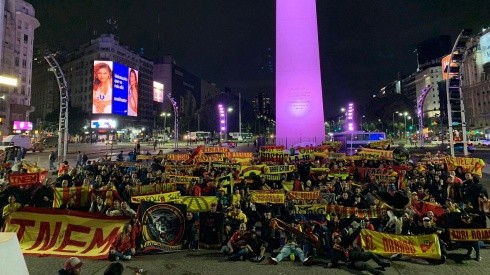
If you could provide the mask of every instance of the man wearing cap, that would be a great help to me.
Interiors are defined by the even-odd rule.
[[[64,264],[64,267],[58,271],[58,275],[76,275],[80,274],[83,263],[79,258],[75,257],[70,257],[72,258],[67,259]]]
[[[422,225],[415,229],[413,233],[416,235],[427,235],[436,234],[440,236],[444,231],[444,229],[436,227],[431,223],[431,219],[428,217],[424,217],[422,220]],[[447,251],[445,242],[439,238],[440,247],[441,251],[441,259],[439,262],[439,264],[445,263]]]
[[[390,266],[390,264],[382,261],[373,253],[364,251],[364,252],[357,248],[353,248],[353,243],[359,235],[362,228],[358,227],[353,233],[342,238],[340,233],[335,232],[332,234],[333,244],[333,254],[331,262],[326,266],[332,268],[339,268],[339,261],[343,261],[347,264],[349,268],[353,268],[359,270],[365,270],[373,274],[382,274],[385,268]],[[379,266],[377,269],[372,267],[369,264],[365,263],[371,259],[376,262]]]

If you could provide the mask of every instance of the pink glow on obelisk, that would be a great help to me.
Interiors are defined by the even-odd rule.
[[[318,38],[316,4],[316,0],[276,0],[276,123],[276,144],[289,147],[300,142],[314,142],[320,145],[325,138],[323,103]]]

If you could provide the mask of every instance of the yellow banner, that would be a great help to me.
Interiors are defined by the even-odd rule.
[[[317,168],[314,167],[310,168],[310,172],[315,173],[326,173],[330,171],[330,169],[326,167],[321,167]]]
[[[188,154],[182,154],[170,153],[172,154],[167,154],[166,157],[168,160],[175,161],[185,161],[189,159],[190,155]]]
[[[11,214],[11,219],[5,225],[5,232],[16,232],[23,254],[44,255],[51,255],[67,257],[77,256],[75,257],[98,259],[106,259],[111,245],[124,225],[128,222],[127,218],[110,217],[85,212],[38,208],[21,208],[16,212]]]
[[[146,185],[142,185],[131,187],[131,191],[130,191],[132,196],[139,196],[164,193],[176,191],[176,184],[175,182],[173,183],[161,183]]]
[[[276,192],[272,191],[252,191],[250,192],[251,196],[251,202],[255,203],[264,204],[268,203],[277,204],[284,204],[285,202],[285,195],[283,191]]]
[[[166,175],[166,178],[170,180],[170,182],[180,184],[187,184],[191,182],[193,180],[198,181],[199,179],[199,177],[190,176],[172,175]]]
[[[205,153],[228,153],[230,151],[229,148],[225,147],[202,147],[202,151]]]
[[[291,191],[293,190],[294,182],[290,181],[288,182],[283,182],[283,187],[285,191]]]
[[[303,192],[299,191],[291,191],[293,192],[288,192],[288,199],[293,200],[316,200],[320,198],[320,191]]]
[[[294,210],[296,215],[323,215],[327,214],[327,207],[326,205],[318,204],[315,204],[311,205],[296,205],[294,206]]]
[[[230,158],[235,158],[252,159],[253,157],[253,153],[251,152],[229,152],[228,154],[227,152],[227,157]]]
[[[363,158],[368,159],[380,159],[393,160],[393,151],[388,150],[372,149],[366,148],[362,148],[360,152],[357,153],[357,155]]]
[[[199,154],[196,156],[195,156],[194,160],[196,163],[203,162],[223,162],[225,157],[224,153],[221,153],[217,152],[219,153],[203,154]],[[218,147],[216,148],[221,148],[219,147]]]
[[[304,153],[306,154],[301,154],[293,156],[289,156],[289,162],[301,162],[306,161],[304,162],[314,161],[315,159],[315,155],[312,153]]]
[[[253,172],[255,175],[259,175],[263,173],[263,167],[265,167],[265,165],[255,165],[251,166],[242,166],[240,176],[243,177],[249,177]]]
[[[450,239],[453,241],[490,241],[490,229],[449,229]]]
[[[131,196],[131,203],[140,203],[144,201],[149,202],[156,202],[154,203],[163,202],[172,202],[180,199],[181,198],[180,191],[175,191],[173,192],[165,193],[161,194],[157,194],[138,196]]]
[[[193,196],[184,196],[183,198],[182,196],[180,202],[187,205],[187,211],[190,212],[206,212],[210,210],[210,206],[213,202],[217,203],[217,197],[213,196],[201,196],[197,197]]]
[[[379,140],[381,141],[377,141],[371,142],[369,143],[369,147],[372,148],[381,149],[385,150],[389,147],[390,143],[390,140]]]
[[[275,174],[290,173],[295,171],[295,165],[277,165],[275,166],[265,166],[264,169],[264,173],[267,174]]]
[[[439,243],[439,239],[436,234],[428,235],[410,236],[389,234],[363,229],[360,234],[362,247],[363,248],[368,251],[385,256],[389,256],[395,254],[399,254],[424,258],[435,259],[441,259],[441,251]]]
[[[88,186],[84,186],[82,187],[58,188],[54,188],[53,193],[54,197],[53,204],[53,208],[59,208],[70,200],[71,197],[75,199],[76,206],[87,206],[90,201],[90,190]]]
[[[484,161],[482,159],[478,158],[474,158],[454,157],[449,156],[445,158],[449,170],[456,170],[457,166],[462,166],[465,172],[476,174],[480,177],[482,177],[482,168],[486,165]]]
[[[260,160],[266,162],[277,162],[282,163],[287,160],[288,160],[289,154],[281,150],[277,151],[267,150],[269,151],[261,151],[259,154]]]
[[[267,181],[280,181],[281,179],[281,174],[264,174],[263,176],[266,180]]]

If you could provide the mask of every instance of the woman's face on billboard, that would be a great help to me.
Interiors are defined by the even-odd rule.
[[[130,76],[129,81],[130,81],[130,85],[132,85],[136,84],[136,74],[134,72],[130,72]]]
[[[100,68],[97,73],[97,78],[103,83],[108,81],[110,77],[110,73],[108,69],[106,68]]]

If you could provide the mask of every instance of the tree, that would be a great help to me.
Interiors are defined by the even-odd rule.
[[[68,124],[69,126],[68,131],[70,135],[81,135],[84,131],[83,127],[88,124],[86,123],[90,118],[88,113],[79,107],[69,107],[68,112],[69,112],[68,119]],[[54,123],[59,124],[59,109],[58,109],[46,114],[45,121],[49,123]]]

